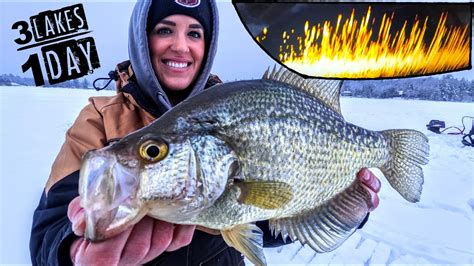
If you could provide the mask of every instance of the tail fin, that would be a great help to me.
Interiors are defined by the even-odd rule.
[[[386,130],[381,132],[385,137],[390,147],[390,158],[388,162],[380,168],[383,173],[388,180],[392,187],[396,189],[405,199],[411,202],[418,202],[420,199],[422,189],[422,185],[424,182],[423,172],[421,166],[428,163],[429,149],[428,139],[423,133],[413,130],[401,129],[403,130]]]

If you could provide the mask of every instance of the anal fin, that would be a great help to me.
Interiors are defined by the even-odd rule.
[[[256,265],[266,265],[266,262],[263,250],[263,233],[260,228],[253,224],[241,224],[243,225],[238,225],[228,230],[222,230],[221,233],[225,241],[228,245],[233,247],[239,251],[253,263]]]
[[[288,235],[292,240],[299,239],[302,245],[307,244],[314,250],[320,253],[332,251],[343,243],[349,236],[353,234],[359,225],[364,219],[368,212],[371,199],[369,192],[361,185],[359,181],[355,181],[351,186],[328,201],[324,204],[304,214],[299,216],[269,221],[270,228],[276,237],[280,232],[285,240]]]

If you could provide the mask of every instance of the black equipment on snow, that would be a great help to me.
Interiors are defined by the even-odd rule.
[[[431,120],[426,126],[428,130],[429,130],[435,133],[440,134],[440,129],[445,127],[445,123],[444,121],[436,120]]]
[[[468,134],[464,134],[462,141],[462,142],[464,145],[474,147],[474,139],[473,141],[474,133],[474,119],[473,117],[472,124],[471,128]]]
[[[462,119],[463,129],[453,126],[446,128],[445,127],[445,122],[440,120],[432,120],[426,125],[427,129],[437,134],[440,134],[444,132],[449,129],[454,128],[458,130],[458,132],[449,132],[446,134],[457,135],[463,135],[461,143],[467,146],[474,147],[474,117],[468,116],[463,116]],[[464,132],[466,128],[464,121],[465,118],[471,118],[472,120],[472,124],[469,133],[465,134]],[[440,129],[445,128],[442,130]]]

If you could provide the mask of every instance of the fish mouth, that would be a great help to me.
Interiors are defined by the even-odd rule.
[[[81,205],[85,211],[86,230],[84,237],[91,241],[98,241],[112,237],[123,231],[129,226],[140,220],[146,213],[143,209],[141,204],[134,196],[138,187],[138,176],[135,170],[126,167],[119,163],[116,156],[103,150],[98,150],[94,151],[89,151],[84,157],[80,172],[79,187],[79,192],[81,196]]]

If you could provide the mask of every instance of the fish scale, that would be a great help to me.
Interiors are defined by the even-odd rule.
[[[318,252],[328,252],[338,247],[355,231],[368,212],[371,202],[370,193],[357,181],[356,174],[362,167],[379,167],[392,186],[409,202],[419,201],[424,180],[421,166],[427,163],[429,148],[426,136],[417,131],[408,129],[377,131],[368,130],[344,121],[339,105],[339,95],[342,81],[304,79],[291,72],[282,69],[268,72],[259,80],[239,81],[215,86],[180,103],[150,125],[127,136],[111,146],[86,153],[81,169],[80,186],[81,202],[87,217],[86,238],[96,240],[111,237],[137,222],[145,215],[176,224],[195,224],[219,230],[227,244],[236,248],[256,264],[266,264],[262,249],[262,232],[253,222],[267,219],[273,232],[308,245]],[[158,147],[166,147],[161,157],[151,158],[140,156],[149,143]],[[129,184],[121,188],[121,198],[113,198],[118,184]]]

